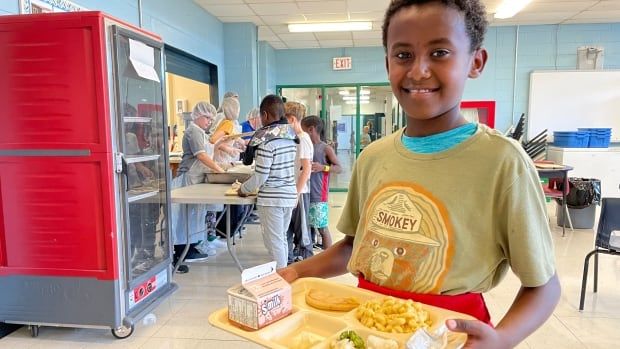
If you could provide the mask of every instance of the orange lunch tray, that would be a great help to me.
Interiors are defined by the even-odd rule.
[[[311,289],[316,289],[331,293],[337,297],[355,297],[362,303],[372,299],[388,297],[381,294],[351,286],[341,284],[328,280],[316,278],[301,278],[292,283],[293,313],[285,318],[256,331],[249,331],[241,328],[229,321],[227,308],[220,309],[212,313],[209,317],[209,322],[214,326],[268,348],[281,349],[290,349],[295,337],[304,332],[315,338],[322,338],[320,342],[310,348],[315,349],[329,349],[332,342],[345,330],[352,330],[358,333],[366,342],[369,335],[373,335],[385,339],[393,339],[397,341],[400,348],[405,348],[406,343],[413,333],[407,333],[403,334],[382,332],[368,328],[358,321],[355,315],[355,310],[344,312],[319,310],[305,303],[305,294]],[[428,305],[423,304],[423,308],[428,311],[433,322],[430,331],[435,331],[449,318],[473,319],[471,316]],[[457,349],[462,347],[466,340],[466,335],[448,332],[448,345],[443,349]]]

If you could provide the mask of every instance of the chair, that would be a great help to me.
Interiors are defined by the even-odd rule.
[[[603,198],[600,216],[596,236],[595,245],[595,249],[586,255],[584,265],[579,310],[582,311],[584,307],[585,295],[589,265],[589,258],[594,255],[594,283],[593,292],[597,293],[598,273],[598,254],[620,255],[620,236],[611,235],[613,231],[620,231],[620,198]]]

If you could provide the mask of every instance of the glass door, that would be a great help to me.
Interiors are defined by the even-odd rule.
[[[308,86],[283,87],[279,88],[280,94],[288,100],[301,102],[308,107],[308,115],[320,115],[324,122],[323,139],[334,148],[343,168],[343,173],[332,175],[330,179],[330,191],[346,191],[349,185],[352,168],[360,152],[371,143],[394,132],[404,126],[405,119],[403,113],[388,84],[353,84],[349,85]]]
[[[360,135],[361,151],[371,143],[392,133],[396,130],[395,123],[398,127],[398,121],[396,108],[397,104],[391,90],[390,86],[362,86],[360,90]]]
[[[150,40],[116,27],[115,32],[115,70],[117,101],[119,142],[118,151],[122,154],[123,170],[120,179],[123,189],[121,195],[124,199],[125,250],[128,282],[139,281],[153,274],[154,268],[170,258],[169,246],[167,192],[165,150],[166,142],[164,100],[162,88],[162,44]]]
[[[305,87],[303,88],[284,88],[280,89],[280,95],[287,101],[293,101],[298,102],[306,106],[306,115],[309,116],[313,115],[321,117],[323,108],[322,105],[322,95],[321,88],[309,87]]]
[[[340,87],[329,87],[325,88],[325,108],[326,112],[324,120],[325,124],[324,130],[326,142],[331,145],[334,149],[343,169],[340,174],[334,174],[330,176],[330,190],[346,190],[349,186],[352,168],[358,153],[358,142],[357,101],[357,86],[342,86]]]

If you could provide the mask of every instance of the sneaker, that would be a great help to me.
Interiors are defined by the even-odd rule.
[[[227,247],[227,243],[226,242],[221,240],[222,239],[218,239],[210,242],[210,245],[216,248],[223,248]]]
[[[188,273],[189,271],[189,267],[186,265],[180,265],[176,272],[176,273],[183,274]]]
[[[195,248],[199,253],[211,256],[215,255],[217,252],[215,246],[211,243],[207,241],[201,241]]]
[[[185,258],[185,262],[197,262],[204,261],[208,259],[208,254],[204,254],[199,252],[196,248],[190,248]]]

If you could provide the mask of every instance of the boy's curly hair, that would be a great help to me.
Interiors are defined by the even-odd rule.
[[[416,5],[422,5],[437,2],[449,7],[453,8],[463,14],[467,33],[470,39],[472,52],[480,48],[482,45],[488,24],[485,7],[480,0],[392,0],[385,14],[382,30],[383,47],[387,52],[387,35],[390,21],[396,13],[403,9]]]

